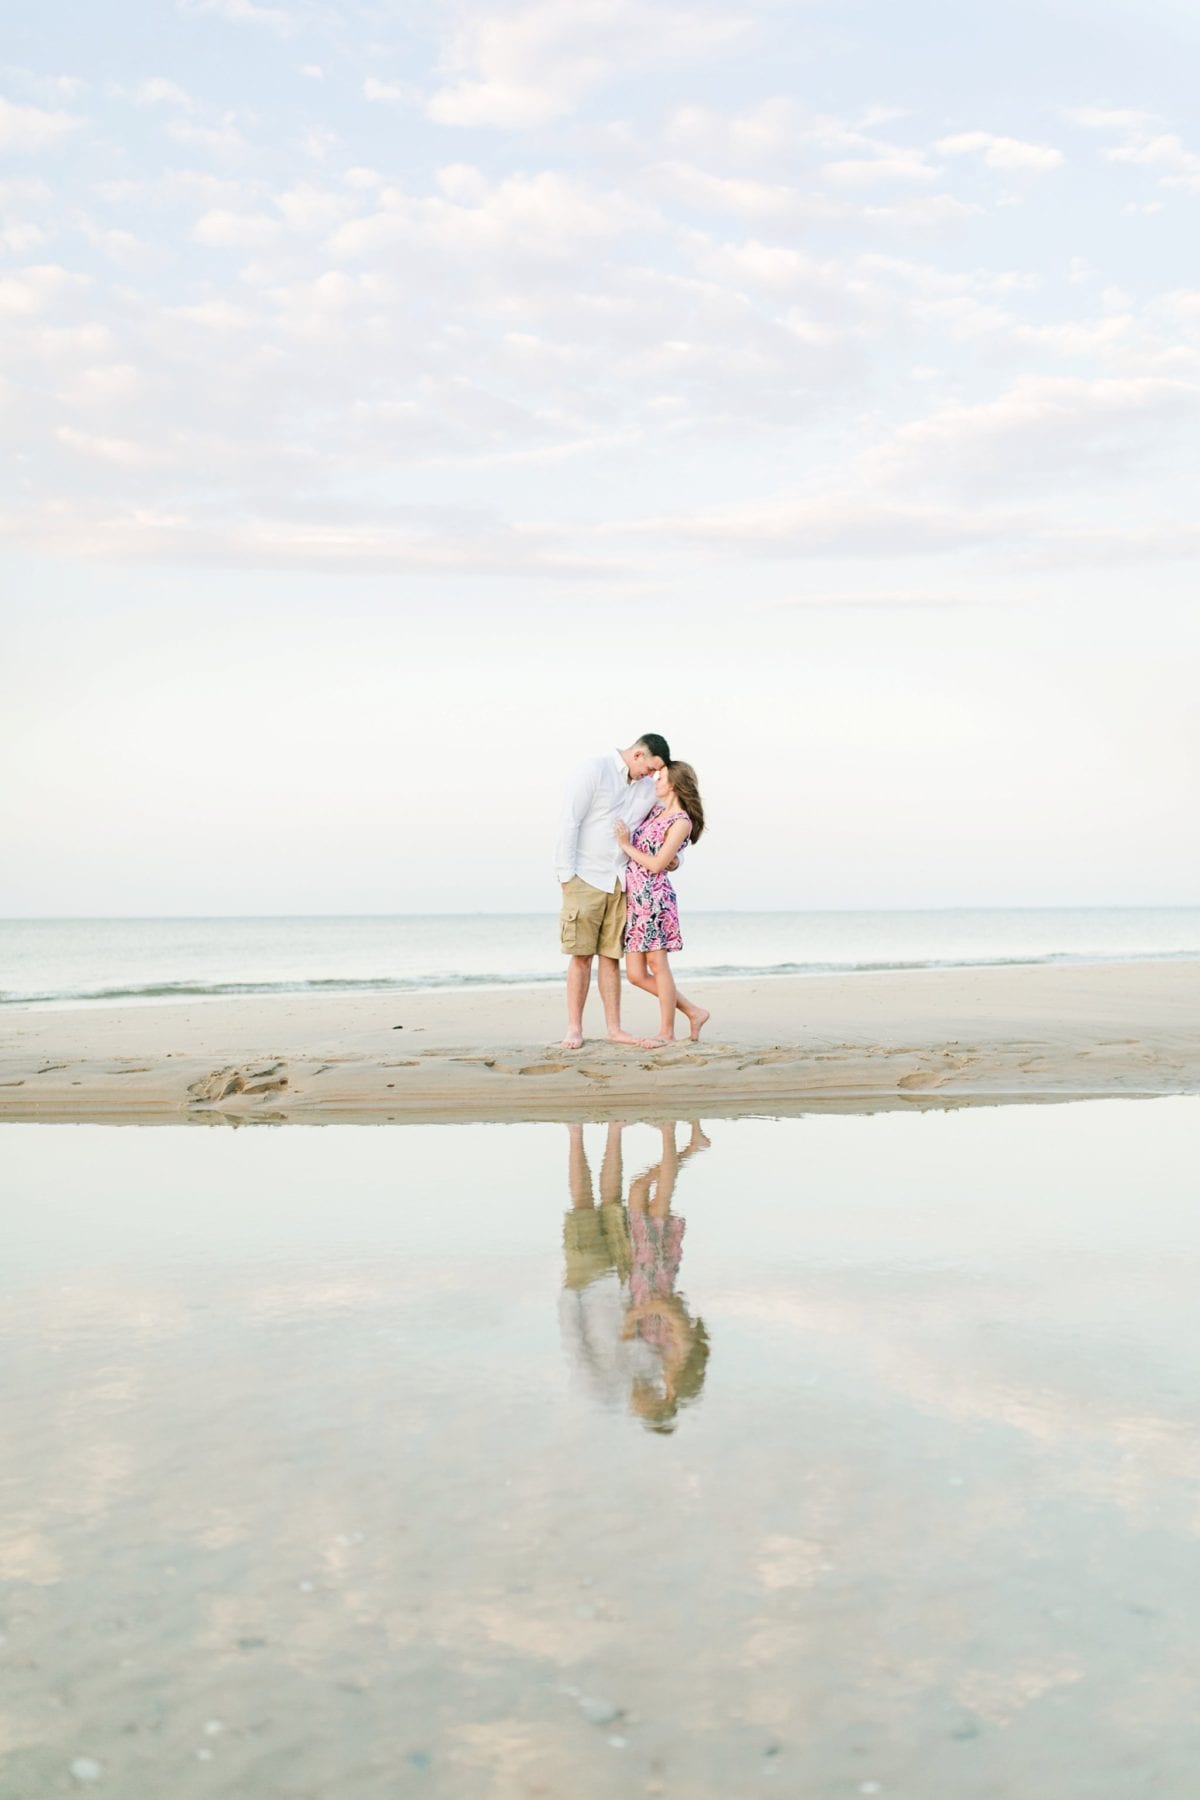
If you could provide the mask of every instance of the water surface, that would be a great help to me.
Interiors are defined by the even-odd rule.
[[[1195,1794],[1200,1558],[1197,1551],[1200,1100],[1183,1099],[612,1128],[551,1125],[195,1131],[13,1126],[0,1129],[4,1460],[0,1486],[0,1790],[10,1800],[69,1793],[248,1797],[747,1795],[1101,1797]]]
[[[447,914],[400,916],[0,920],[0,1005],[150,1004],[222,995],[431,989],[562,982],[557,919],[537,914]],[[688,909],[685,895],[685,946],[676,963],[692,978],[1139,958],[1175,958],[1200,956],[1200,907],[1169,907],[770,912],[701,912]]]

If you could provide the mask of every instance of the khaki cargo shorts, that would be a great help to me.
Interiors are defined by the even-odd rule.
[[[560,947],[568,955],[592,955],[598,953],[618,960],[622,957],[626,916],[626,902],[623,884],[618,882],[611,891],[599,890],[575,876],[563,887],[560,921]]]

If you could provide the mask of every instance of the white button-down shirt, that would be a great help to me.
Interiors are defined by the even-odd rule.
[[[609,892],[623,878],[627,859],[613,833],[616,820],[623,819],[631,831],[644,820],[657,800],[653,776],[630,781],[624,758],[617,749],[588,760],[574,772],[568,782],[555,857],[558,879],[562,884],[576,875],[593,887]]]

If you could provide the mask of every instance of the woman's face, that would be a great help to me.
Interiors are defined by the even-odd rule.
[[[672,790],[668,769],[665,765],[655,774],[655,788],[656,794],[660,800],[665,800]]]

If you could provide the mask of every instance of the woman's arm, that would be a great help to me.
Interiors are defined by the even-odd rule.
[[[657,854],[652,855],[635,847],[629,839],[628,828],[620,821],[616,827],[616,835],[627,856],[646,871],[654,874],[664,871],[675,861],[679,849],[690,832],[690,823],[682,818],[671,825]]]

